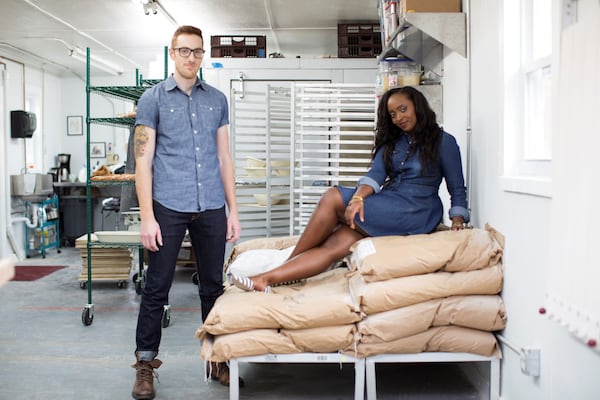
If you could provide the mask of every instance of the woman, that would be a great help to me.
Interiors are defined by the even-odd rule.
[[[331,188],[322,196],[309,222],[288,259],[280,266],[270,271],[251,277],[243,277],[229,274],[230,282],[243,289],[270,292],[271,286],[310,277],[325,271],[329,266],[349,254],[351,245],[364,237],[376,236],[421,234],[432,232],[443,219],[443,206],[437,191],[444,177],[451,199],[451,206],[449,213],[454,231],[461,230],[470,218],[468,209],[459,147],[454,137],[446,132],[437,124],[435,115],[422,93],[413,87],[393,88],[384,94],[379,102],[375,140],[371,167],[367,175],[360,179],[356,188],[338,186]]]

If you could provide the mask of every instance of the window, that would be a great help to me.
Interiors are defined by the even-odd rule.
[[[549,196],[552,152],[552,109],[553,99],[552,95],[554,83],[552,63],[554,45],[553,41],[552,6],[558,1],[548,0],[507,0],[505,4],[504,19],[504,84],[505,88],[504,111],[505,147],[504,156],[504,181],[507,185],[506,190]],[[524,183],[523,188],[512,186],[516,182]],[[538,182],[538,185],[529,185],[528,180]],[[515,30],[515,21],[521,22]]]
[[[525,110],[524,145],[524,160],[551,160],[551,145],[552,91],[551,84],[552,70],[551,66],[552,44],[552,21],[551,8],[552,2],[548,0],[525,0],[522,22],[524,37],[522,41],[524,49],[522,68],[525,75],[526,105]]]

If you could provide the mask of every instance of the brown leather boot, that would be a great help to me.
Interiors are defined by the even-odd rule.
[[[218,380],[221,384],[225,386],[229,386],[230,382],[230,372],[227,363],[223,362],[215,362],[211,361],[207,363],[208,374],[211,380]],[[239,387],[244,387],[244,380],[239,376]]]
[[[150,362],[142,360],[139,360],[131,366],[136,369],[136,380],[133,387],[132,393],[132,397],[137,400],[152,400],[155,396],[155,391],[153,385],[153,377],[156,375],[158,381],[158,374],[153,370],[159,368],[162,363],[159,359],[155,359]]]

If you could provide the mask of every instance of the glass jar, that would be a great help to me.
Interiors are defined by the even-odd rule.
[[[399,86],[418,86],[420,83],[422,73],[422,69],[421,65],[408,60],[397,63],[397,80]]]
[[[422,68],[420,64],[415,63],[411,60],[406,58],[393,58],[380,61],[380,71],[381,89],[384,92],[392,88],[406,86],[414,86],[419,85],[422,73]]]

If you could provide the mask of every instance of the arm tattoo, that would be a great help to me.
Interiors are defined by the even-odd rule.
[[[148,141],[148,135],[146,131],[144,126],[138,125],[135,129],[134,150],[136,158],[144,155],[145,148]]]

